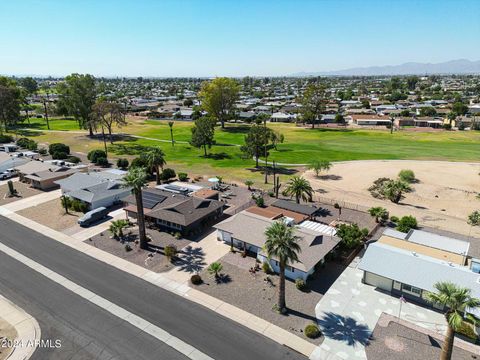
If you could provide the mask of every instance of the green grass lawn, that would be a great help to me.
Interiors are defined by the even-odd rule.
[[[419,132],[400,131],[390,135],[390,131],[313,129],[297,127],[293,124],[268,124],[286,137],[284,143],[279,145],[277,150],[272,150],[269,159],[282,163],[295,164],[304,164],[316,159],[335,161],[374,159],[424,159],[462,161],[479,161],[480,149],[480,132],[465,131]],[[176,143],[174,147],[168,142],[161,142],[147,139],[127,138],[109,145],[110,153],[118,157],[126,156],[132,158],[142,153],[149,146],[159,146],[165,151],[168,163],[179,171],[200,174],[215,174],[240,179],[252,178],[257,180],[261,179],[261,173],[253,169],[254,161],[243,157],[238,146],[243,144],[245,135],[248,131],[248,125],[227,124],[225,129],[216,128],[215,135],[217,144],[209,150],[210,157],[203,157],[203,150],[195,148],[186,143]],[[40,142],[64,142],[70,145],[73,151],[87,152],[93,148],[103,148],[100,139],[92,140],[85,136],[68,132],[72,130],[78,131],[76,120],[52,119],[51,130],[65,130],[65,132],[44,132],[36,133],[29,131],[25,135],[31,136]],[[149,120],[132,120],[128,126],[116,131],[155,139],[170,140],[170,131],[167,121]],[[174,125],[174,137],[176,141],[186,142],[190,140],[192,123],[177,121]],[[44,119],[32,119],[30,127],[45,131],[46,125]]]
[[[72,118],[54,117],[50,117],[49,122],[50,130],[65,131],[80,131],[77,121]],[[42,118],[31,117],[31,118],[25,120],[19,127],[24,128],[40,130],[47,130],[46,119]]]

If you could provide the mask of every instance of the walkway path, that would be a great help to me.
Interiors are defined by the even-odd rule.
[[[21,199],[11,203],[3,205],[2,208],[9,211],[13,212],[17,212],[24,209],[31,207],[59,198],[61,195],[61,190],[58,189],[53,191],[45,192],[36,195]]]
[[[10,360],[27,360],[34,352],[36,348],[36,345],[29,346],[40,339],[41,333],[40,327],[37,321],[31,316],[4,297],[0,295],[0,318],[4,320],[15,328],[17,335],[14,342],[19,343],[21,342],[22,346],[15,346],[8,358]]]
[[[311,358],[317,360],[333,359],[337,360],[356,359],[366,359],[365,347],[376,324],[383,312],[398,317],[401,305],[401,319],[411,322],[419,326],[437,332],[442,333],[447,329],[443,314],[407,302],[400,304],[400,300],[390,295],[376,291],[374,287],[361,283],[363,272],[355,267],[347,267],[316,306],[316,317],[325,339],[321,346],[317,347]]]

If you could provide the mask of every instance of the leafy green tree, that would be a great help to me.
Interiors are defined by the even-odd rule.
[[[245,184],[248,188],[248,190],[251,190],[251,186],[253,186],[254,182],[251,180],[247,180],[246,179]]]
[[[410,91],[414,91],[416,87],[417,82],[418,84],[419,78],[416,76],[410,76],[406,78],[407,87]]]
[[[277,305],[280,313],[285,313],[287,310],[285,296],[285,267],[299,261],[298,256],[301,250],[299,243],[299,237],[294,234],[294,228],[281,221],[276,221],[266,229],[265,233],[266,237],[264,248],[269,258],[275,258],[279,264],[279,282],[278,301]]]
[[[3,130],[7,131],[9,125],[14,125],[20,118],[20,111],[22,99],[22,95],[20,89],[17,85],[15,81],[6,77],[0,76],[0,134],[3,134]]]
[[[339,224],[337,226],[336,235],[340,238],[342,242],[342,246],[347,249],[351,249],[356,247],[364,241],[368,235],[368,229],[364,228],[361,230],[357,224]]]
[[[346,123],[345,119],[343,115],[339,113],[338,112],[335,116],[335,123],[340,125],[344,125]]]
[[[305,178],[297,176],[293,176],[289,181],[286,186],[285,192],[286,196],[295,197],[297,205],[301,201],[299,200],[307,201],[311,200],[313,196],[313,190],[309,182]]]
[[[472,227],[476,226],[480,226],[480,211],[476,210],[477,211],[474,211],[470,214],[469,215],[467,219],[467,222],[470,226],[469,236],[470,236],[472,228]]]
[[[321,171],[328,171],[332,166],[331,162],[330,162],[327,160],[315,160],[311,162],[308,167],[309,169],[314,171],[317,177],[318,177]]]
[[[124,170],[125,169],[127,169],[129,165],[129,163],[128,159],[124,158],[119,158],[117,161],[117,167]]]
[[[159,184],[161,183],[161,174],[160,170],[164,171],[163,170],[164,165],[166,165],[165,154],[161,148],[157,147],[153,147],[143,155],[146,162],[147,166],[155,172],[156,176],[156,183]]]
[[[450,360],[452,356],[454,341],[454,333],[459,330],[464,321],[464,317],[475,323],[476,319],[470,314],[466,313],[466,309],[472,309],[480,306],[480,300],[476,298],[472,297],[470,289],[457,286],[453,283],[449,282],[437,282],[434,286],[437,291],[436,293],[427,293],[427,299],[434,304],[440,304],[446,307],[445,317],[448,325],[445,340],[442,345],[441,360]]]
[[[432,117],[436,115],[437,113],[437,112],[434,107],[424,107],[420,109],[420,116],[425,117]]]
[[[234,109],[235,103],[239,96],[240,87],[236,81],[236,80],[224,77],[220,77],[213,80],[203,83],[199,96],[202,102],[202,106],[208,113],[213,118],[221,123],[222,128],[224,128],[224,123],[231,115]]]
[[[96,101],[97,91],[94,77],[88,74],[84,75],[75,73],[66,77],[64,82],[60,83],[57,88],[59,95],[59,99],[58,101],[61,107],[66,109],[69,115],[72,115],[78,121],[80,128],[89,129],[90,136],[93,136],[93,124],[92,119],[93,107]]]
[[[211,149],[211,146],[215,144],[214,135],[214,121],[208,117],[202,117],[194,121],[194,125],[191,130],[192,134],[190,144],[195,147],[204,149],[204,156],[207,157],[207,147]]]
[[[174,169],[170,168],[166,168],[162,171],[161,176],[161,180],[166,181],[167,181],[176,177],[176,173]]]
[[[412,229],[416,229],[418,224],[417,225],[417,220],[415,217],[411,216],[403,216],[398,222],[396,229],[401,232],[407,233]]]
[[[123,108],[120,104],[115,102],[103,100],[99,100],[94,104],[92,108],[92,112],[90,121],[90,125],[95,129],[100,126],[102,130],[102,134],[104,134],[104,127],[108,131],[110,143],[113,144],[113,135],[112,137],[113,126],[121,127],[127,124]]]
[[[463,103],[459,101],[456,101],[452,106],[452,113],[453,113],[457,116],[461,116],[465,115],[468,111],[468,106]]]
[[[389,213],[386,208],[380,207],[373,207],[368,210],[368,211],[371,216],[376,218],[375,219],[376,223],[379,223],[381,219],[383,221],[384,221],[388,219],[389,215]]]
[[[170,130],[171,140],[172,148],[174,145],[174,138],[173,131],[174,121],[169,121],[168,124]]]
[[[107,158],[107,154],[106,153],[104,150],[96,149],[95,150],[91,150],[87,155],[87,159],[93,163],[95,164],[99,164],[99,159],[102,158]]]
[[[123,179],[123,187],[130,187],[135,197],[137,210],[137,219],[139,230],[139,240],[141,249],[148,249],[148,244],[146,235],[145,224],[145,220],[143,208],[142,188],[147,184],[147,175],[145,169],[140,167],[136,167],[134,168],[130,168],[128,172]]]
[[[320,83],[316,82],[308,84],[306,88],[300,101],[302,105],[301,111],[303,120],[307,122],[311,122],[313,130],[316,121],[321,121],[322,113],[325,111],[327,102],[326,89],[324,85]]]

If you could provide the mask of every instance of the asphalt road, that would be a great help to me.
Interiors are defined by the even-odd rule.
[[[41,327],[41,340],[50,340],[53,345],[59,339],[61,346],[57,348],[37,348],[31,359],[59,359],[83,360],[92,359],[106,360],[115,359],[129,360],[134,359],[164,359],[187,360],[189,359],[157,339],[84,299],[5,254],[0,251],[0,293],[34,317]]]
[[[307,359],[304,356],[224,317],[210,310],[138,278],[123,272],[23,226],[0,215],[0,241],[4,244],[97,294],[156,325],[217,360],[245,360],[260,359],[264,360]],[[17,282],[14,277],[7,282],[7,288],[16,293],[20,293],[24,287],[21,279],[27,275],[23,273]],[[62,311],[57,311],[59,315],[71,312],[70,303],[75,296],[63,297]],[[92,317],[93,309],[78,316],[78,322],[81,323]],[[36,301],[36,296],[34,292],[18,304],[22,306],[27,301]],[[164,353],[156,359],[171,359]],[[123,340],[121,333],[115,339],[120,342]],[[139,359],[144,349],[138,349]],[[135,346],[132,351],[136,352]]]

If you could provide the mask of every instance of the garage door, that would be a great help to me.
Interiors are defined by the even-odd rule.
[[[377,287],[380,289],[391,292],[392,287],[393,280],[371,273],[367,272],[365,275],[365,282],[370,285]]]

